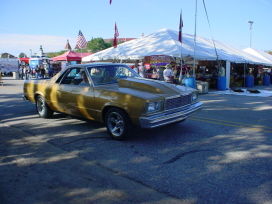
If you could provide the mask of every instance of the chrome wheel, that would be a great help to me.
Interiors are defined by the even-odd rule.
[[[108,119],[107,121],[109,130],[115,137],[119,137],[123,134],[124,130],[124,121],[122,117],[116,112],[112,112],[108,115]]]
[[[36,103],[38,114],[41,115],[39,116],[44,115],[45,111],[45,103],[42,97],[39,97]]]
[[[128,115],[124,110],[117,108],[110,108],[107,112],[105,116],[105,124],[107,128],[108,133],[115,139],[118,140],[123,140],[127,138],[131,135],[133,134],[133,128],[134,128]]]
[[[45,99],[41,96],[38,96],[36,99],[36,109],[40,117],[44,118],[48,118],[52,117],[52,116],[54,112],[46,103]]]

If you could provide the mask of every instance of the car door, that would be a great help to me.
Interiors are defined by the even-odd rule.
[[[92,85],[89,80],[88,75],[87,76],[88,81],[84,83],[79,82],[83,80],[82,75],[83,72],[87,73],[85,69],[76,67],[77,68],[70,68],[59,84],[58,88],[56,93],[58,102],[62,105],[63,112],[73,115],[90,119],[93,119],[96,112],[95,110],[94,97],[94,89]]]
[[[69,95],[71,87],[71,82],[74,77],[70,76],[70,69],[68,69],[61,75],[59,77],[54,83],[50,83],[46,89],[47,102],[48,102],[51,108],[57,111],[67,113],[68,107],[70,103],[70,99]]]

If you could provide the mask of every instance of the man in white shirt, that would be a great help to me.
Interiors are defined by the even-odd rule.
[[[169,83],[173,83],[174,76],[174,72],[172,71],[171,66],[172,65],[168,64],[167,63],[166,68],[163,72],[163,74],[165,82]]]

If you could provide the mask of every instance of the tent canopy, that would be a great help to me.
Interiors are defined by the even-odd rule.
[[[86,62],[89,61],[107,60],[116,59],[140,59],[146,56],[157,55],[166,55],[174,57],[180,57],[182,53],[182,55],[189,55],[194,56],[194,46],[183,43],[183,47],[178,40],[177,32],[167,29],[162,29],[162,30],[121,44],[116,48],[112,47],[94,54],[91,56],[85,57],[81,60]],[[199,47],[196,51],[195,56],[199,59],[208,59],[215,60],[216,56],[215,54]],[[183,41],[191,42],[190,35],[187,39],[183,37]]]
[[[174,57],[188,57],[186,56],[194,57],[198,60],[225,60],[238,63],[242,63],[246,62],[251,63],[263,64],[265,62],[270,63],[244,52],[231,47],[222,43],[218,41],[213,42],[212,40],[196,36],[196,43],[194,43],[194,36],[187,34],[182,33],[182,44],[178,40],[178,32],[165,28],[158,31],[150,34],[121,44],[116,48],[112,47],[99,52],[89,56],[82,58],[82,61],[85,62],[105,60],[119,60],[123,59],[126,60],[141,59],[146,56],[157,55],[166,55]],[[216,51],[215,53],[214,42],[215,43]]]
[[[81,61],[82,58],[92,54],[93,53],[87,52],[89,53],[80,53],[74,52],[70,50],[61,55],[54,57],[53,56],[53,61]]]
[[[247,48],[243,50],[245,52],[255,56],[262,59],[270,62],[272,66],[272,55],[262,51],[251,48]]]

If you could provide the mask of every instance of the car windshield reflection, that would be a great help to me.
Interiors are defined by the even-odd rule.
[[[131,77],[138,77],[140,76],[133,71],[133,70],[126,66],[122,65],[117,65],[115,66],[103,66],[91,67],[87,68],[88,71],[90,75],[92,81],[95,86],[100,85],[110,84],[114,83],[118,83],[118,79],[122,78]]]

